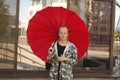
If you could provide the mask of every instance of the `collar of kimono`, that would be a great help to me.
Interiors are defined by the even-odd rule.
[[[63,53],[63,57],[65,54],[65,53],[67,50],[69,46],[69,42],[67,42],[67,44]],[[54,47],[55,47],[55,51],[57,51],[55,52],[57,55],[58,56],[57,52],[58,53],[57,46],[57,42],[56,40]]]

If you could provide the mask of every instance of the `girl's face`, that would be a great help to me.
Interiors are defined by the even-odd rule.
[[[61,27],[59,30],[59,39],[62,40],[66,40],[67,42],[68,38],[68,29],[65,27]]]

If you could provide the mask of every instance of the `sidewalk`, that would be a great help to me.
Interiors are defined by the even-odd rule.
[[[76,80],[120,80],[120,78],[75,78],[77,79],[73,79]],[[0,80],[47,80],[49,79],[36,78],[13,78],[9,79],[1,78]]]

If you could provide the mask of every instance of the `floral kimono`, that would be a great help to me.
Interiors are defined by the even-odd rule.
[[[58,75],[59,77],[59,80],[73,80],[73,76],[72,69],[73,65],[75,65],[76,64],[78,60],[77,59],[77,49],[73,43],[69,42],[67,42],[67,44],[64,50],[63,55],[63,56],[68,58],[68,61],[64,62],[61,62],[60,69],[58,70],[59,61],[57,61],[58,54],[57,45],[57,40],[54,44],[54,47],[53,44],[51,45],[53,48],[53,54],[52,55],[48,55],[48,61],[54,62],[53,63],[49,72],[50,80],[58,80]],[[58,74],[59,72],[59,75]]]

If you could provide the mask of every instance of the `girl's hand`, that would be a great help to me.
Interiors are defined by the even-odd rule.
[[[68,61],[68,58],[63,56],[59,56],[61,57],[57,57],[57,60],[62,62],[67,61]]]
[[[49,55],[52,55],[53,53],[53,48],[51,46],[48,51]]]

